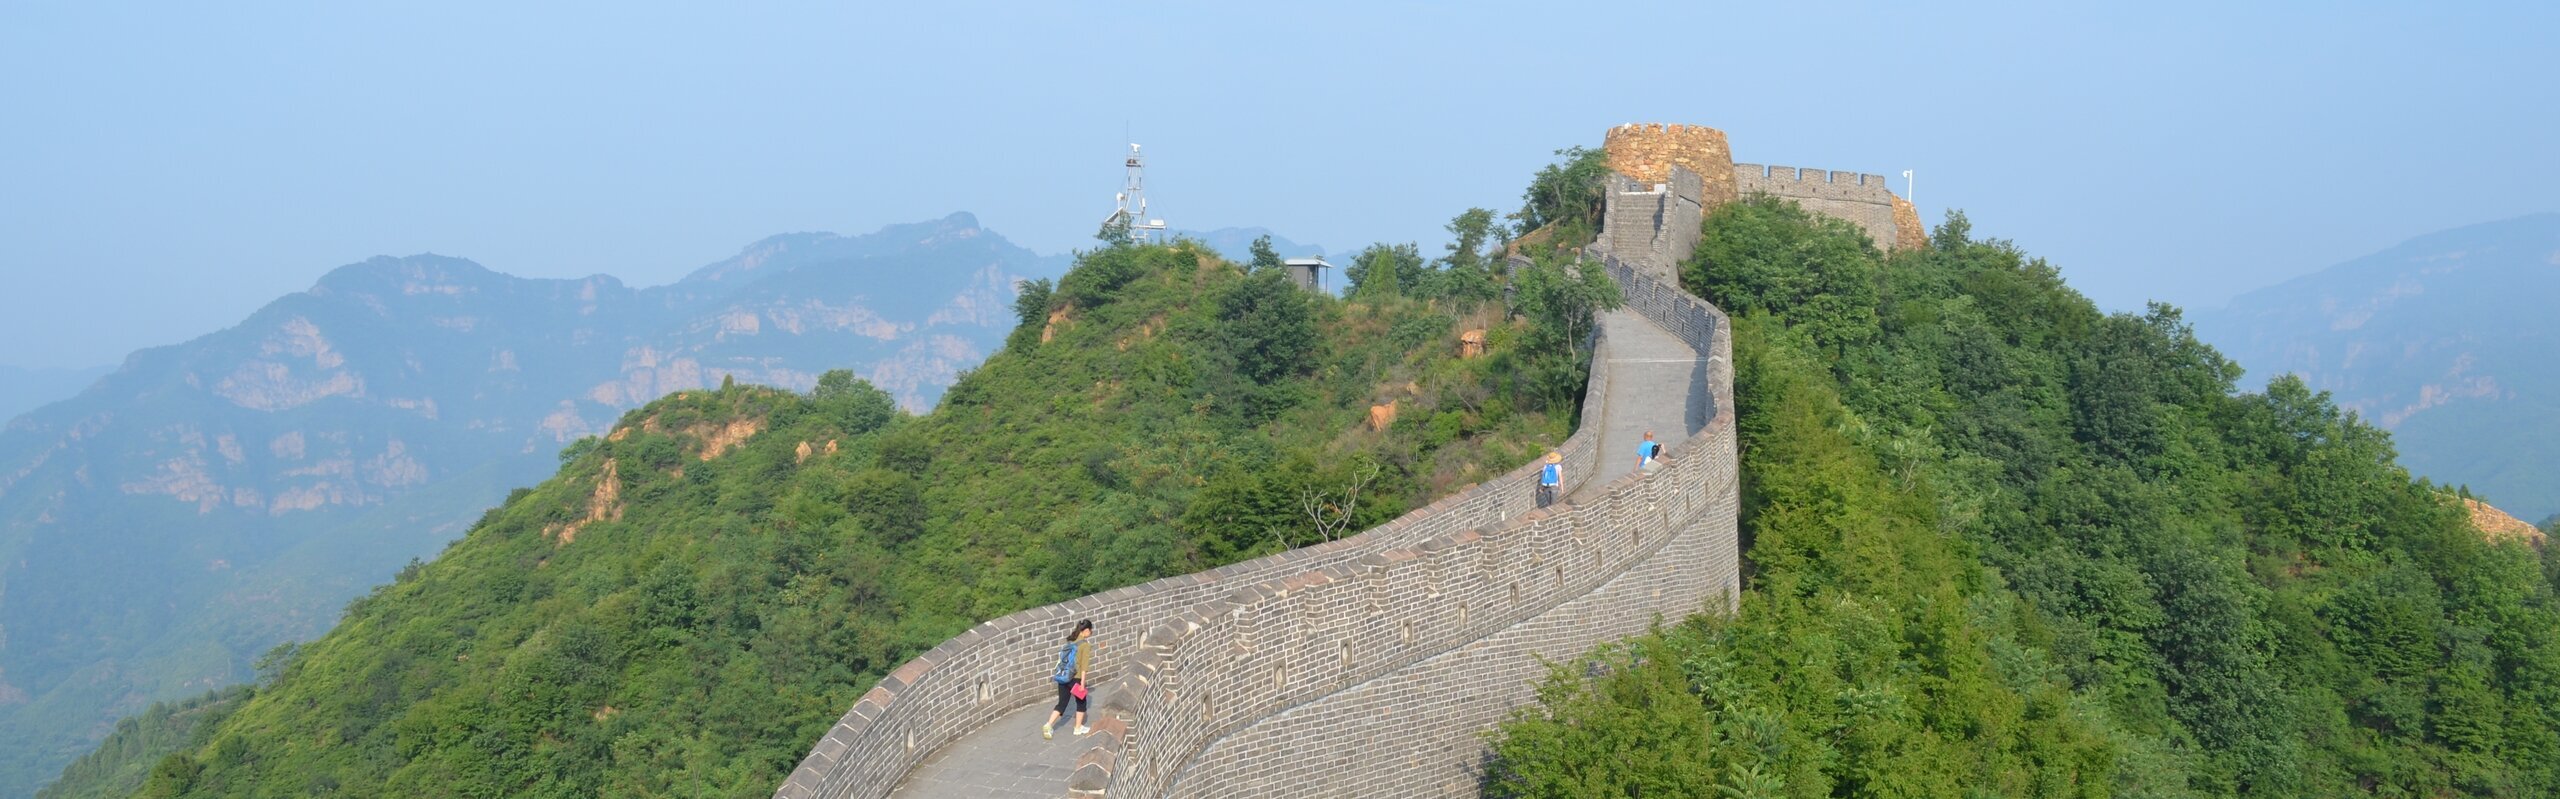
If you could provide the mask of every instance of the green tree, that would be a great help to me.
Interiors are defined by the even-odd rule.
[[[1595,262],[1565,263],[1554,257],[1540,257],[1514,276],[1519,311],[1532,322],[1537,339],[1578,358],[1585,354],[1584,345],[1594,329],[1600,312],[1617,308],[1623,303],[1616,282]]]
[[[1228,289],[1217,302],[1222,338],[1241,375],[1256,384],[1267,385],[1306,372],[1317,349],[1317,334],[1306,294],[1277,273],[1267,272],[1251,276]]]
[[[1130,217],[1123,213],[1115,213],[1104,221],[1096,231],[1094,238],[1108,248],[1120,248],[1131,245],[1130,233],[1132,226]]]
[[[1522,208],[1513,215],[1522,234],[1551,225],[1591,231],[1598,229],[1608,171],[1605,152],[1577,146],[1556,150],[1558,161],[1541,168],[1524,192]]]
[[[1486,263],[1485,248],[1498,229],[1493,212],[1482,208],[1470,208],[1453,218],[1444,228],[1453,238],[1447,246],[1447,253],[1442,260],[1446,268],[1456,269],[1481,267]]]
[[[1017,286],[1018,294],[1013,304],[1018,326],[1033,326],[1043,323],[1051,309],[1052,295],[1054,287],[1051,279],[1043,277],[1024,281]]]
[[[899,414],[895,400],[888,393],[857,377],[849,370],[838,369],[822,374],[814,387],[811,398],[819,411],[828,415],[848,433],[866,433],[886,425]]]
[[[2455,503],[2464,491],[2415,481],[2395,463],[2389,437],[2288,375],[2256,394],[2236,393],[2237,367],[2196,340],[2176,309],[2156,304],[2139,314],[2106,314],[2062,283],[2059,269],[1950,215],[1927,247],[1877,254],[1857,231],[1767,197],[1712,212],[1683,283],[1733,313],[1749,583],[1736,617],[1693,620],[1558,673],[1540,709],[1506,726],[1492,792],[1534,796],[1719,793],[1724,795],[2515,796],[2560,795],[2560,610],[2551,555],[2484,541]]]
[[[1806,328],[1821,346],[1839,348],[1869,340],[1877,333],[1882,265],[1879,256],[1846,221],[1811,215],[1793,202],[1766,197],[1756,197],[1719,206],[1712,213],[1694,254],[1682,265],[1683,281],[1717,298],[1729,313],[1783,312],[1788,324]]]
[[[1272,244],[1269,235],[1256,236],[1250,246],[1250,260],[1249,271],[1256,273],[1281,270],[1285,263]]]
[[[1345,268],[1345,279],[1350,283],[1345,295],[1357,298],[1376,298],[1411,294],[1421,288],[1429,266],[1420,255],[1417,245],[1410,243],[1391,245],[1381,243],[1371,245],[1355,256]]]

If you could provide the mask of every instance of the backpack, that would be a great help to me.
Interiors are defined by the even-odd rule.
[[[1059,663],[1052,677],[1053,682],[1065,684],[1073,681],[1076,645],[1072,641],[1063,648],[1059,657]]]

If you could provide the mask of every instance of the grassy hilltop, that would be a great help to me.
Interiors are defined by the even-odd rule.
[[[1087,254],[1055,285],[1027,285],[1007,348],[958,382],[931,415],[904,415],[887,394],[837,372],[806,394],[743,385],[675,394],[629,413],[608,434],[568,448],[557,476],[511,497],[441,555],[358,600],[330,633],[272,661],[269,682],[214,704],[175,755],[155,759],[148,738],[169,736],[174,710],[132,726],[74,769],[57,796],[176,796],[766,796],[834,719],[889,668],[988,617],[1149,579],[1197,570],[1357,531],[1530,459],[1571,431],[1588,353],[1562,334],[1556,292],[1603,287],[1558,280],[1554,265],[1498,276],[1478,252],[1427,263],[1406,248],[1378,248],[1353,301],[1295,289],[1275,268],[1233,264],[1188,244],[1108,247]],[[1506,279],[1523,284],[1516,317],[1480,290]],[[1459,358],[1459,333],[1489,328],[1487,354]],[[1393,402],[1393,424],[1371,430],[1371,406]]]

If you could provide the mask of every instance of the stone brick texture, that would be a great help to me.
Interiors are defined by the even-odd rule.
[[[1708,356],[1713,415],[1698,434],[1674,445],[1662,471],[1622,476],[1581,501],[1533,512],[1498,527],[1469,530],[1251,588],[1199,607],[1150,634],[1118,691],[1126,731],[1099,741],[1070,785],[1074,795],[1123,797],[1476,796],[1485,754],[1482,732],[1533,699],[1550,661],[1571,659],[1606,641],[1641,633],[1656,621],[1705,610],[1728,611],[1739,588],[1737,529],[1738,479],[1725,319],[1716,309],[1611,257],[1606,262],[1636,312]]]
[[[1926,247],[1928,242],[1928,232],[1918,216],[1915,205],[1905,199],[1897,196],[1892,198],[1895,239],[1888,251],[1899,250],[1913,250]]]
[[[1707,210],[1739,196],[1732,180],[1733,162],[1725,133],[1717,129],[1693,125],[1645,123],[1614,126],[1603,138],[1608,169],[1641,184],[1664,184],[1671,181],[1672,168],[1681,166],[1702,179],[1700,198]]]
[[[1615,252],[1646,271],[1649,276],[1676,283],[1676,265],[1691,254],[1702,231],[1701,221],[1710,206],[1704,196],[1704,178],[1682,166],[1673,166],[1667,183],[1644,184],[1614,173],[1607,178],[1602,230],[1596,243],[1602,249]]]
[[[1599,340],[1581,427],[1564,444],[1567,502],[1534,508],[1534,462],[1358,535],[1290,552],[1027,610],[981,624],[896,669],[848,710],[774,795],[792,799],[885,796],[937,749],[1053,693],[1046,679],[1063,632],[1078,619],[1095,619],[1103,640],[1091,678],[1097,686],[1093,737],[1062,792],[1072,796],[1474,796],[1486,754],[1482,732],[1533,698],[1548,665],[1687,612],[1729,609],[1739,587],[1738,480],[1726,319],[1719,310],[1679,289],[1673,271],[1694,244],[1700,216],[1756,178],[1731,162],[1722,132],[1695,126],[1651,125],[1614,128],[1607,139],[1613,175],[1597,255],[1619,284],[1630,311],[1707,359],[1707,417],[1688,439],[1669,443],[1664,467],[1643,475],[1602,466],[1621,453],[1597,453],[1612,395],[1609,339]],[[1752,185],[1836,216],[1882,207],[1891,242],[1893,199],[1867,176],[1824,174],[1814,186],[1796,169],[1785,186],[1764,169]]]
[[[1737,186],[1743,196],[1764,194],[1796,201],[1809,212],[1849,221],[1864,231],[1879,250],[1893,250],[1900,241],[1896,220],[1896,197],[1889,192],[1884,176],[1807,168],[1736,163]]]
[[[1673,265],[1687,257],[1695,239],[1695,220],[1731,199],[1762,194],[1793,200],[1811,212],[1846,220],[1863,230],[1879,250],[1890,251],[1926,245],[1926,230],[1907,202],[1891,194],[1882,176],[1807,168],[1734,163],[1726,135],[1717,129],[1692,125],[1645,123],[1613,127],[1604,138],[1605,160],[1614,175],[1607,188],[1608,200],[1601,239],[1632,264],[1649,265],[1645,252],[1668,256]],[[1696,180],[1694,188],[1680,185],[1686,180]]]
[[[1497,527],[1535,510],[1534,488],[1539,464],[1533,463],[1469,488],[1359,535],[1203,572],[1164,579],[1020,612],[981,624],[901,666],[863,696],[816,745],[774,795],[784,799],[883,797],[937,749],[1023,706],[1052,699],[1055,687],[1046,680],[1065,632],[1079,619],[1094,619],[1102,644],[1088,678],[1096,686],[1110,685],[1144,646],[1135,640],[1147,626],[1264,583],[1353,564],[1376,553],[1403,549],[1463,531]],[[1582,427],[1557,448],[1567,468],[1561,496],[1573,496],[1599,471],[1600,420],[1587,412]],[[1126,694],[1115,687],[1097,691],[1097,738],[1115,740],[1114,702],[1126,702]],[[1605,369],[1595,369],[1586,389],[1586,407],[1604,407],[1610,388]]]

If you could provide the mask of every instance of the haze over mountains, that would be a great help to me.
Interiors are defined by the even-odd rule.
[[[1299,243],[1263,227],[1227,227],[1204,232],[1176,231],[1174,235],[1197,239],[1221,256],[1238,263],[1251,263],[1251,243],[1261,236],[1270,236],[1275,252],[1285,259],[1316,256],[1344,257],[1351,253],[1330,251],[1320,245]]]
[[[348,599],[389,578],[402,562],[431,555],[509,490],[553,472],[562,445],[609,427],[626,410],[673,392],[718,386],[726,379],[807,390],[826,369],[851,368],[913,409],[927,408],[960,372],[976,366],[1011,330],[1016,281],[1061,272],[1066,262],[1015,246],[964,213],[852,237],[816,232],[773,236],[667,286],[634,289],[607,275],[572,280],[515,278],[446,256],[381,257],[333,270],[309,290],[280,298],[233,327],[180,344],[141,351],[77,396],[27,412],[0,430],[0,796],[26,796],[123,717],[154,701],[240,682],[265,648],[325,630]]]
[[[2439,482],[2466,485],[2496,506],[2531,521],[2560,511],[2560,351],[2560,214],[2547,213],[2436,232],[2315,273],[2239,296],[2226,309],[2197,313],[2198,334],[2248,369],[2253,381],[2288,372],[2301,374],[2312,388],[2333,392],[2339,404],[2392,431],[2404,466]]]
[[[0,366],[0,422],[36,407],[71,396],[91,382],[113,370],[113,365],[77,369]]]

